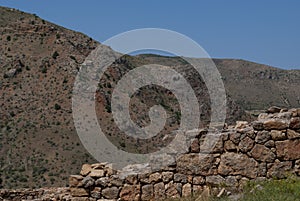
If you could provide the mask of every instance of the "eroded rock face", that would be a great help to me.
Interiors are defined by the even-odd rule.
[[[221,158],[220,164],[218,169],[218,173],[222,175],[239,175],[246,176],[250,178],[254,178],[257,176],[258,168],[257,170],[258,164],[254,159],[248,157],[247,155],[243,154],[231,153],[229,152],[222,155]]]

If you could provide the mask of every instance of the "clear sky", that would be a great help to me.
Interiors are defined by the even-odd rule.
[[[20,10],[36,14],[42,18],[67,28],[82,32],[101,42],[119,33],[139,28],[161,28],[173,30],[188,36],[197,42],[214,58],[232,58],[243,59],[283,68],[287,68],[300,69],[300,0],[207,0],[203,1],[199,0],[147,0],[87,0],[83,1],[79,0],[0,0],[0,5],[10,7],[16,8]]]

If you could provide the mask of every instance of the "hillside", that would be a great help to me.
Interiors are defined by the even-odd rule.
[[[0,7],[0,45],[0,106],[0,186],[7,188],[53,186],[66,186],[68,175],[77,173],[83,162],[91,163],[96,162],[87,152],[82,145],[76,133],[72,116],[72,94],[74,79],[87,55],[100,44],[89,37],[83,34],[69,30],[46,21],[36,16],[12,9]],[[228,95],[228,113],[227,122],[232,123],[238,119],[247,118],[243,108],[248,110],[265,108],[270,105],[277,105],[287,107],[299,107],[298,99],[299,95],[300,77],[299,71],[287,71],[239,60],[215,60],[223,78]],[[186,77],[194,88],[198,98],[205,105],[201,108],[202,114],[203,126],[207,124],[210,112],[209,99],[205,85],[199,76],[194,76],[192,69],[180,59],[153,55],[141,55],[137,56],[125,56],[114,63],[108,71],[110,75],[100,80],[97,95],[97,112],[100,124],[105,125],[105,131],[110,139],[122,148],[125,144],[129,150],[143,152],[147,146],[147,142],[143,142],[138,150],[127,141],[119,137],[119,131],[111,122],[111,111],[101,103],[109,103],[109,98],[115,84],[126,72],[135,67],[149,63],[156,63],[170,66],[179,71],[186,71]],[[161,102],[170,114],[168,123],[163,131],[167,133],[177,129],[179,107],[174,100],[174,96],[164,89],[154,86],[145,88],[133,97],[132,104],[133,109],[132,116],[133,120],[142,127],[150,122],[147,116],[148,107]]]

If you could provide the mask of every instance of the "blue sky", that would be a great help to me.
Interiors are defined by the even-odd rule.
[[[73,30],[82,32],[101,42],[117,34],[134,29],[143,28],[161,28],[173,30],[183,34],[191,38],[201,45],[213,58],[232,58],[243,59],[283,68],[289,68],[300,69],[300,1],[296,0],[250,0],[246,1],[238,0],[205,0],[207,1],[195,0],[180,1],[174,0],[151,0],[147,1],[143,0],[87,0],[83,1],[75,0],[28,0],[24,1],[16,0],[0,0],[0,5],[10,7],[16,8],[20,10],[36,14],[42,18]]]

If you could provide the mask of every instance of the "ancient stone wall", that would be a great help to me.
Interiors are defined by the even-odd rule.
[[[140,174],[123,174],[112,169],[110,164],[102,163],[90,165],[84,164],[79,175],[71,175],[69,179],[70,191],[74,197],[87,197],[97,199],[116,199],[132,201],[135,200],[159,200],[168,197],[175,197],[188,196],[209,186],[210,189],[217,189],[217,187],[224,187],[234,189],[238,189],[250,180],[262,180],[270,178],[283,178],[291,174],[300,175],[300,109],[292,109],[288,110],[272,107],[265,113],[260,114],[257,120],[251,123],[243,122],[237,122],[236,126],[227,128],[215,133],[210,136],[206,130],[199,131],[198,135],[191,144],[189,151],[176,159],[175,163],[167,167],[157,171]],[[215,137],[218,136],[218,140],[213,149],[208,152],[206,149],[207,145],[203,139],[206,137]]]

